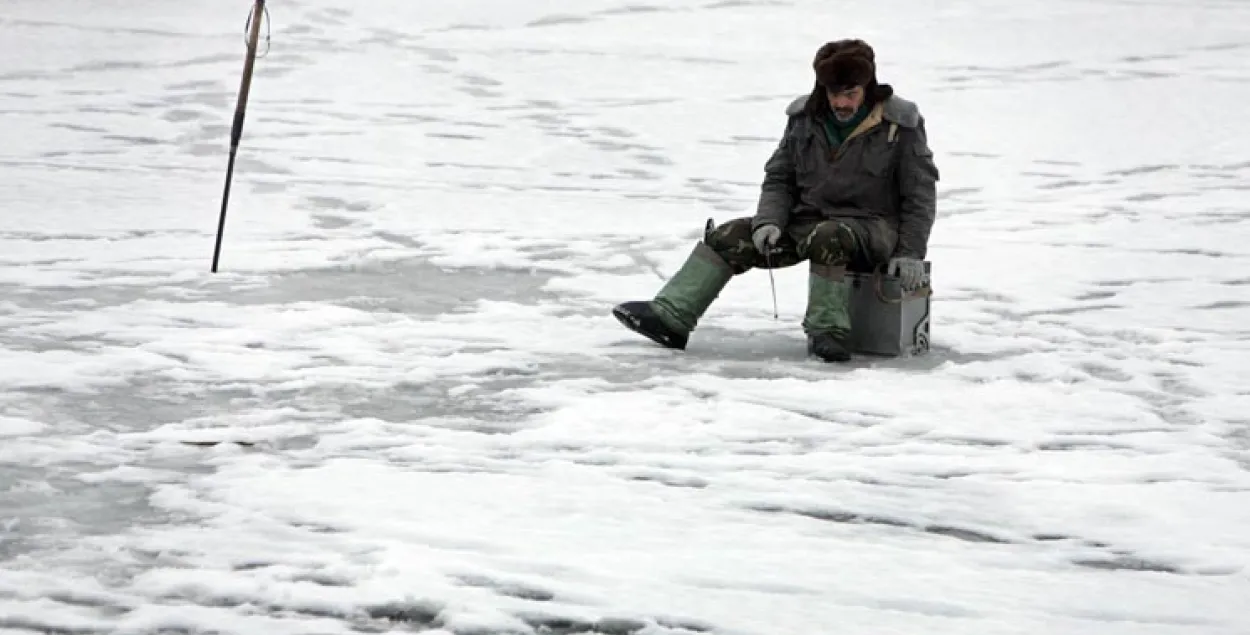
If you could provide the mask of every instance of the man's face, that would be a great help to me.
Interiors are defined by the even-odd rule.
[[[844,122],[852,119],[855,113],[864,102],[865,90],[863,86],[856,86],[851,88],[838,90],[832,89],[826,89],[827,98],[834,115],[838,120]]]

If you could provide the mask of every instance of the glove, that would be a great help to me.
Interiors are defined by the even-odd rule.
[[[752,239],[757,250],[761,254],[770,253],[780,239],[782,232],[776,225],[767,224],[761,226],[753,232]]]
[[[905,257],[891,258],[888,264],[887,275],[898,275],[903,290],[907,292],[914,291],[922,286],[925,276],[923,263],[920,259]]]

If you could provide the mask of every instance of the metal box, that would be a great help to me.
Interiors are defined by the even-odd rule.
[[[930,324],[931,290],[929,281],[930,263],[925,261],[926,281],[923,287],[912,294],[904,296],[898,277],[868,272],[847,272],[847,278],[852,287],[850,304],[851,324],[850,346],[855,353],[897,357],[923,354],[930,350]]]

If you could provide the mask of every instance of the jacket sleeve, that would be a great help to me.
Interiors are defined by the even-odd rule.
[[[792,142],[790,133],[793,125],[793,118],[788,123],[778,145],[765,165],[765,176],[763,180],[756,213],[752,220],[752,231],[765,224],[772,224],[784,229],[796,204],[798,192],[796,174],[796,167],[793,159]]]
[[[924,259],[931,230],[936,218],[936,183],[940,177],[933,158],[933,151],[928,147],[923,117],[915,128],[902,130],[899,137],[901,155],[898,169],[900,206],[898,240],[894,256]]]

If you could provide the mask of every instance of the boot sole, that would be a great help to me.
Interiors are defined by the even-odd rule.
[[[827,356],[818,354],[809,347],[807,353],[808,358],[818,360],[827,363],[844,363],[852,361],[853,355],[851,351],[844,351]]]
[[[685,350],[684,346],[673,343],[658,335],[650,333],[641,329],[639,324],[634,316],[614,308],[613,307],[612,313],[621,324],[630,330],[646,337],[656,343],[667,348],[677,350]]]

